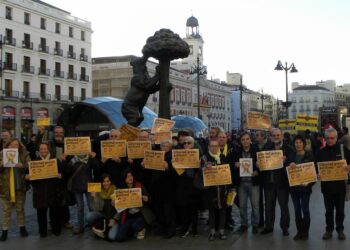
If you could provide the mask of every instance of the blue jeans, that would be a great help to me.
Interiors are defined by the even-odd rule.
[[[90,212],[89,212],[86,217],[86,220],[89,225],[93,226],[95,224],[96,220],[97,220],[105,217],[102,214],[102,213],[94,211]]]
[[[119,224],[118,228],[115,224],[111,229],[110,229],[108,237],[111,240],[121,241],[125,241],[128,237],[128,236],[138,232],[145,228],[145,221],[142,214],[138,215],[140,216],[133,217],[129,217],[128,219],[128,214],[125,223],[123,224]]]
[[[305,192],[291,192],[291,197],[293,202],[295,213],[295,219],[303,219],[310,220],[309,202],[311,193]]]
[[[247,205],[248,201],[248,197],[250,199],[252,211],[251,219],[251,223],[254,227],[259,225],[260,216],[259,209],[259,201],[260,193],[259,186],[254,186],[252,182],[246,181],[242,181],[240,182],[239,191],[240,207],[241,225],[246,226],[248,225],[248,209]]]
[[[77,215],[78,223],[77,227],[82,230],[84,230],[84,194],[86,199],[89,211],[92,211],[91,201],[91,197],[89,193],[79,193],[75,193],[75,196],[77,204]]]

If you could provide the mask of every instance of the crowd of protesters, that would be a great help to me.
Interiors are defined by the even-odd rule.
[[[332,128],[325,130],[324,135],[317,133],[312,134],[308,131],[302,135],[291,136],[277,128],[267,131],[259,130],[236,134],[226,133],[215,127],[211,128],[208,138],[195,138],[190,129],[181,130],[172,139],[153,146],[153,150],[161,150],[165,152],[164,164],[165,171],[145,169],[143,159],[130,159],[126,157],[102,158],[100,144],[101,140],[119,140],[121,133],[117,128],[102,134],[92,142],[92,152],[84,155],[66,155],[64,151],[65,130],[57,125],[53,132],[53,138],[49,140],[47,131],[40,129],[37,135],[32,136],[26,147],[7,130],[2,131],[0,149],[17,148],[19,153],[19,160],[14,168],[3,167],[3,152],[0,153],[0,193],[2,212],[2,226],[1,241],[7,240],[12,208],[16,209],[16,217],[21,237],[27,237],[28,233],[25,226],[25,211],[26,193],[29,189],[33,189],[33,206],[36,210],[40,237],[47,237],[49,227],[54,235],[59,236],[63,228],[70,229],[77,235],[83,234],[87,224],[92,227],[95,234],[111,241],[125,241],[133,237],[142,240],[150,229],[156,234],[161,234],[164,238],[198,236],[198,218],[203,211],[208,211],[209,241],[228,239],[225,230],[233,230],[235,222],[232,217],[232,208],[226,201],[228,194],[233,191],[237,194],[234,203],[239,207],[241,220],[238,229],[238,233],[246,233],[250,227],[253,234],[268,234],[274,232],[276,202],[278,202],[281,213],[279,225],[283,236],[288,236],[290,224],[289,197],[291,197],[294,207],[294,217],[297,230],[294,240],[308,240],[311,220],[309,204],[313,183],[290,187],[285,167],[310,162],[334,161],[344,159],[350,164],[350,139],[347,128],[343,128],[343,136],[338,140],[338,131]],[[330,239],[335,228],[339,240],[344,240],[344,209],[348,182],[343,180],[337,181],[321,182],[321,189],[324,199],[326,232],[321,236],[325,240]],[[117,211],[112,204],[112,195],[116,189],[141,187],[143,203],[142,207]],[[203,187],[202,177],[204,168],[228,163],[231,171],[232,185]],[[28,161],[56,159],[59,173],[57,178],[31,180],[28,171]],[[172,149],[199,149],[201,166],[197,168],[177,169],[172,166]],[[283,150],[283,168],[267,171],[260,171],[257,156],[258,151]],[[241,158],[251,158],[253,165],[253,176],[241,177],[239,173]],[[87,193],[87,187],[89,182],[101,182],[101,193]],[[144,130],[139,133],[139,141],[151,141],[151,134]],[[77,225],[71,225],[70,213],[77,213]],[[248,211],[248,201],[251,207]],[[350,170],[348,164],[346,171]]]

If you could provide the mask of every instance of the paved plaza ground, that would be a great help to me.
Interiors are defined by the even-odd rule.
[[[324,232],[325,226],[323,198],[320,192],[320,187],[318,183],[314,188],[310,203],[311,215],[310,239],[307,241],[294,241],[293,238],[296,232],[294,220],[294,211],[290,200],[291,225],[290,230],[290,236],[284,237],[279,227],[279,209],[278,205],[276,211],[277,213],[274,234],[266,235],[253,235],[250,230],[245,234],[241,235],[233,231],[228,233],[228,238],[226,241],[216,240],[212,242],[208,242],[208,227],[204,225],[204,221],[201,219],[201,225],[200,236],[195,238],[189,237],[184,239],[177,237],[170,239],[164,239],[159,236],[147,234],[145,240],[132,240],[124,243],[108,242],[95,238],[89,229],[82,236],[73,236],[71,230],[64,230],[61,236],[57,237],[50,234],[47,238],[43,239],[39,238],[36,217],[36,211],[32,208],[31,195],[29,190],[26,210],[27,226],[30,236],[27,238],[20,238],[14,220],[10,232],[9,239],[5,242],[0,242],[0,250],[29,249],[49,249],[53,250],[60,249],[84,249],[91,250],[102,249],[106,250],[111,249],[201,249],[252,249],[256,250],[279,249],[285,250],[294,249],[315,249],[319,250],[328,249],[332,249],[341,250],[350,248],[350,203],[346,203],[346,207],[345,232],[348,237],[345,241],[339,241],[335,232],[332,239],[328,241],[323,241],[321,237]],[[239,213],[236,207],[232,214],[239,227]],[[73,207],[71,210],[73,224],[75,220],[75,211]]]

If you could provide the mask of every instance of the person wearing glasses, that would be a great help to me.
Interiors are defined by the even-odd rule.
[[[191,234],[193,237],[197,236],[198,215],[200,200],[200,191],[194,187],[194,178],[198,169],[193,168],[189,168],[178,174],[175,194],[176,200],[176,204],[179,208],[180,219],[179,219],[181,227],[180,232],[180,237],[185,238],[190,234],[189,226],[192,225]],[[195,149],[195,142],[193,137],[187,136],[182,139],[182,144],[184,149]]]
[[[280,227],[281,227],[283,236],[288,236],[289,234],[290,217],[288,205],[289,195],[289,186],[288,179],[285,167],[293,152],[293,148],[287,144],[284,143],[281,130],[277,128],[273,128],[271,131],[272,139],[272,144],[265,147],[263,151],[276,150],[283,150],[283,167],[279,169],[266,171],[261,171],[263,182],[265,196],[266,210],[266,216],[265,227],[261,234],[267,234],[272,233],[274,229],[275,215],[276,199],[278,202],[281,210]]]
[[[337,231],[339,240],[345,240],[346,237],[344,233],[344,224],[343,224],[345,216],[344,211],[345,201],[346,187],[346,183],[343,179],[338,181],[333,181],[321,182],[321,191],[323,195],[324,199],[326,224],[326,231],[323,235],[323,240],[328,240],[332,238],[332,233],[334,229],[334,208],[336,212],[335,215],[336,232]],[[350,168],[349,164],[350,162],[350,151],[345,147],[341,147],[337,140],[337,131],[333,128],[328,128],[325,132],[326,146],[320,150],[316,158],[318,162],[331,161],[335,161],[345,159],[347,163],[346,171],[349,172]]]

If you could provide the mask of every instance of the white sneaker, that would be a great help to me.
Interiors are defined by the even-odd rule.
[[[138,235],[135,237],[139,240],[143,240],[145,237],[146,228],[143,229],[136,234]]]

